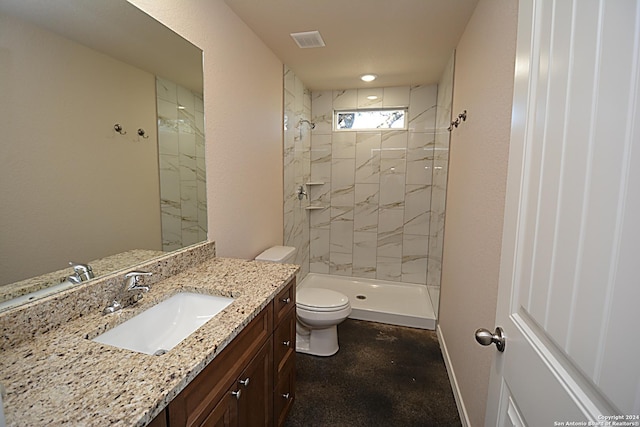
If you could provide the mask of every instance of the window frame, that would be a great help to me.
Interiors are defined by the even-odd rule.
[[[396,106],[396,107],[362,108],[336,109],[333,110],[332,121],[332,130],[335,132],[347,132],[351,131],[362,132],[395,131],[404,131],[408,130],[408,118],[409,110],[408,106]],[[404,127],[386,128],[338,128],[338,114],[350,113],[377,112],[380,111],[404,111]]]

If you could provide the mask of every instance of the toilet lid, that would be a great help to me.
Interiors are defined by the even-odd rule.
[[[349,305],[349,300],[347,296],[339,292],[327,289],[317,288],[301,288],[296,291],[296,302],[299,307],[314,311],[335,311],[343,309]]]

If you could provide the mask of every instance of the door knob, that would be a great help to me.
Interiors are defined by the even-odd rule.
[[[506,338],[503,329],[500,327],[496,327],[495,332],[493,333],[486,329],[482,328],[475,330],[475,339],[480,345],[487,346],[491,345],[492,343],[496,345],[499,352],[504,352],[506,344]]]

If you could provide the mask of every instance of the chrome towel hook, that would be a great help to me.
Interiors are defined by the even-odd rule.
[[[119,123],[116,123],[114,126],[114,130],[119,133],[119,134],[124,135],[127,133]]]
[[[137,132],[139,136],[140,136],[145,139],[148,139],[149,137],[146,133],[144,129],[140,128],[139,128]]]
[[[455,126],[456,129],[461,123],[462,122],[466,121],[467,115],[467,110],[463,110],[463,112],[459,114],[455,120],[451,122],[450,126],[446,129],[451,132]]]

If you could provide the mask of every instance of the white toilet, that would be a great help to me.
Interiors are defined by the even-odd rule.
[[[296,312],[297,316],[296,331],[296,351],[318,356],[332,356],[339,350],[337,330],[337,325],[346,319],[351,312],[351,306],[348,297],[339,292],[327,289],[305,287],[296,289]],[[276,246],[266,250],[255,258],[259,261],[267,261],[283,263],[292,263],[295,256],[295,247]]]

